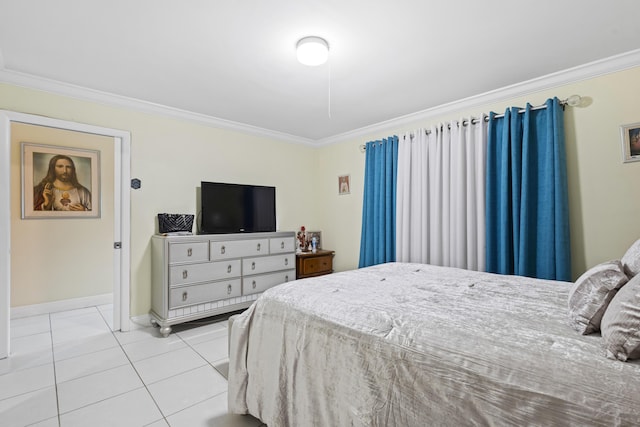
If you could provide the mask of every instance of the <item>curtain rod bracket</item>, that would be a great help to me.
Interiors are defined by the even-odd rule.
[[[582,102],[582,97],[579,95],[575,95],[575,94],[562,101],[563,107],[565,104],[572,107],[576,107],[580,106]]]

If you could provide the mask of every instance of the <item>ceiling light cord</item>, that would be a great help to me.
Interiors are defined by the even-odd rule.
[[[328,111],[328,118],[331,119],[331,61],[328,61]]]

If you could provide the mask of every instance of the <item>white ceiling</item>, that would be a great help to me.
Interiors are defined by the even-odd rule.
[[[0,76],[21,76],[67,84],[189,112],[240,127],[277,134],[306,142],[318,142],[440,105],[481,94],[640,48],[640,0],[539,0],[535,1],[473,0],[320,0],[108,0],[0,0]],[[325,38],[331,46],[329,64],[313,68],[296,63],[295,44],[302,37],[312,35]]]

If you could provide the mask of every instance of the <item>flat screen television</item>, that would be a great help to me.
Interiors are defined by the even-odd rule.
[[[201,234],[239,233],[270,232],[276,231],[275,187],[201,181]]]

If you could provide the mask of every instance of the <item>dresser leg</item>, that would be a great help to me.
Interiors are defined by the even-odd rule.
[[[171,326],[167,325],[165,326],[161,326],[159,330],[159,331],[165,339],[166,338],[167,338],[171,332],[172,329]]]

